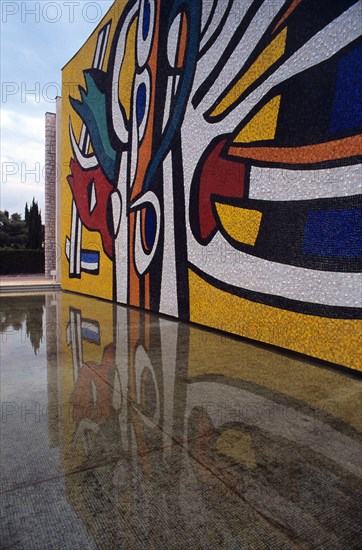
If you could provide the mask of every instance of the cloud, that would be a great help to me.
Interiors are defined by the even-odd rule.
[[[33,116],[21,114],[11,109],[3,109],[1,117],[1,140],[2,162],[6,162],[10,161],[31,163],[44,161],[45,122],[44,115]]]
[[[45,152],[45,112],[55,112],[54,96],[61,94],[61,69],[84,43],[94,30],[113,2],[112,0],[99,0],[95,2],[84,0],[73,1],[73,8],[69,7],[69,3],[58,0],[55,2],[0,2],[0,8],[2,20],[1,31],[1,169],[0,209],[23,213],[25,202],[31,202],[33,195],[37,199],[44,215],[44,179],[43,172]],[[92,8],[91,4],[97,4],[98,8]],[[56,21],[58,13],[61,19]]]
[[[44,144],[45,124],[44,115],[36,116],[24,115],[9,109],[3,109],[1,119],[1,209],[22,212],[26,201],[31,201],[34,195],[39,202],[39,206],[44,210],[44,159],[45,155]]]
[[[44,219],[45,211],[44,207],[45,203],[44,190],[44,186],[41,187],[27,183],[23,184],[20,180],[14,180],[6,184],[2,184],[1,188],[0,203],[0,210],[8,210],[10,214],[17,212],[24,218],[25,203],[31,204],[33,196],[38,203],[42,216],[42,223],[44,223]],[[5,196],[7,200],[4,200]]]

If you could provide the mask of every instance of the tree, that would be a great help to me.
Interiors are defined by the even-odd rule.
[[[27,218],[28,236],[29,234],[28,243],[28,248],[33,249],[41,249],[43,241],[43,235],[41,217],[41,212],[39,211],[38,204],[34,197],[28,213],[27,215],[27,206],[26,204],[25,215],[28,219]]]
[[[0,247],[21,248],[42,249],[44,240],[44,227],[41,220],[41,213],[34,197],[29,209],[27,202],[25,206],[25,221],[22,220],[21,214],[16,212],[9,216],[9,212],[5,210],[0,212]]]
[[[11,218],[9,218],[9,213],[6,211],[0,211],[0,247],[21,248],[25,248],[27,244],[28,238],[28,232],[27,227],[25,222],[21,220],[21,215],[17,213],[12,214]]]
[[[10,243],[9,235],[4,231],[0,230],[0,248],[8,246]]]

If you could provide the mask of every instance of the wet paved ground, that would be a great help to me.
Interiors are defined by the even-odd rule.
[[[362,378],[315,362],[141,312],[73,294],[49,292],[43,295],[0,297],[1,335],[1,402],[1,548],[236,548],[302,548],[349,549],[361,547],[361,473]]]

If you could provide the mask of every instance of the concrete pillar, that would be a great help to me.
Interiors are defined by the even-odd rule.
[[[52,271],[56,271],[56,115],[53,113],[46,113],[45,118],[45,276],[50,276]]]
[[[56,281],[61,283],[61,266],[62,250],[64,250],[64,242],[62,248],[61,237],[61,221],[62,217],[61,202],[62,193],[61,192],[62,179],[64,168],[62,164],[61,150],[62,122],[62,98],[58,96],[56,99],[56,183],[55,199],[56,201],[56,224],[55,228],[56,244],[56,272],[57,270]]]

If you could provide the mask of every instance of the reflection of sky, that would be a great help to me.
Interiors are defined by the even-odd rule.
[[[23,321],[21,330],[16,331],[11,327],[4,333],[0,334],[1,342],[1,368],[0,372],[1,380],[1,401],[4,402],[22,401],[24,396],[19,395],[19,378],[21,378],[21,386],[26,396],[26,401],[33,400],[39,403],[43,406],[45,411],[47,406],[47,395],[44,391],[44,384],[46,384],[47,376],[46,346],[44,336],[36,355],[35,354],[30,339],[26,333],[26,321]],[[21,375],[19,372],[19,366],[21,369]]]
[[[30,476],[33,480],[34,471],[38,474],[45,474],[49,467],[49,463],[56,463],[59,459],[59,450],[50,448],[48,430],[43,428],[47,423],[48,402],[47,387],[47,368],[46,345],[44,337],[36,356],[34,352],[30,340],[26,334],[26,323],[24,322],[21,330],[15,331],[11,328],[1,335],[1,393],[2,411],[1,438],[5,454],[10,454],[14,457],[11,461],[5,456],[2,461],[4,469],[2,480],[5,485],[12,479],[17,479],[13,468],[19,468],[18,481],[22,478],[23,473],[28,469],[23,461],[27,460],[25,448],[31,452],[32,472],[27,480],[25,475],[24,481],[30,481]],[[48,451],[45,459],[44,449]]]
[[[62,532],[62,542],[65,548],[73,548],[75,537],[82,542],[81,547],[94,548],[94,544],[82,522],[68,503],[59,447],[52,446],[49,436],[48,415],[54,412],[55,403],[49,403],[48,394],[48,371],[45,329],[47,320],[44,316],[43,321],[44,334],[39,349],[35,355],[30,339],[26,334],[26,320],[22,324],[22,330],[15,331],[11,326],[6,332],[0,334],[0,395],[1,409],[0,432],[0,462],[1,466],[0,491],[10,491],[7,495],[7,509],[16,509],[16,518],[21,526],[15,524],[19,531],[14,537],[25,533],[29,547],[46,548],[53,537],[55,528]],[[39,517],[47,513],[49,521],[42,523],[42,529],[37,529],[29,510],[35,510]],[[14,529],[10,514],[7,519]],[[69,524],[74,530],[70,531]]]
[[[55,112],[55,97],[61,94],[61,69],[79,49],[98,24],[114,1],[100,0],[93,2],[87,0],[50,2],[42,1],[3,1],[1,3],[1,97],[1,159],[2,165],[0,210],[8,209],[10,213],[17,211],[24,217],[25,202],[31,203],[34,195],[42,211],[44,223],[44,179],[43,175],[44,157],[44,116],[46,112]]]

